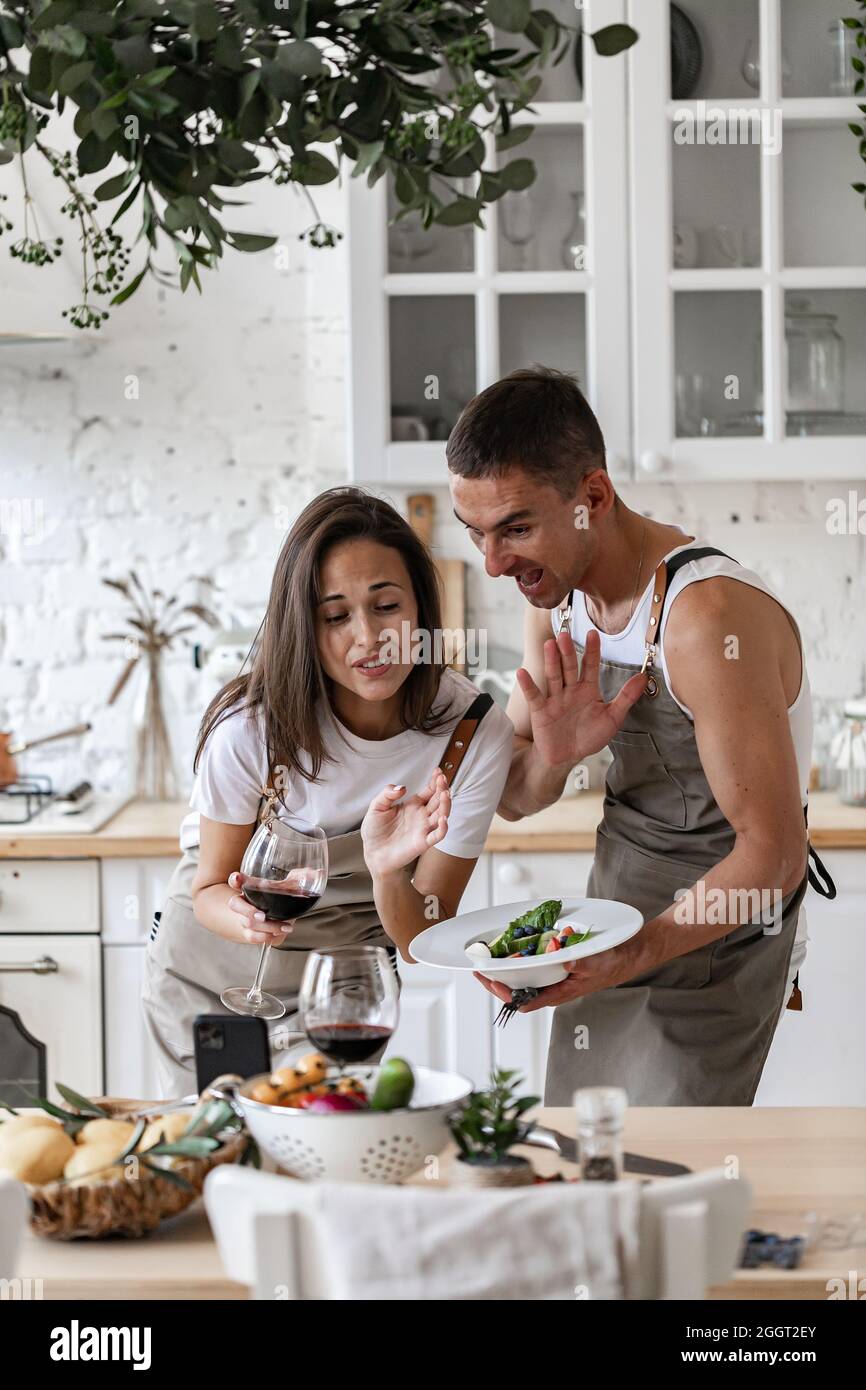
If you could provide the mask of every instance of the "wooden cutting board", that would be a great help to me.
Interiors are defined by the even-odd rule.
[[[433,559],[439,576],[442,602],[442,629],[464,632],[466,611],[465,568],[464,561],[457,559],[444,559],[434,555]],[[435,500],[431,494],[415,494],[408,497],[407,506],[408,519],[419,538],[432,552],[432,543]],[[449,663],[462,673],[465,669],[464,652],[460,650],[458,659]]]

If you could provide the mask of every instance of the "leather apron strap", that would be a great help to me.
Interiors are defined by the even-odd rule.
[[[658,639],[670,579],[682,568],[691,561],[713,555],[731,559],[726,553],[714,547],[693,547],[662,561],[656,569],[650,611],[645,638],[645,655],[641,670],[642,674],[649,671],[645,694],[651,698],[658,694],[658,684],[651,670],[658,654]]]
[[[446,778],[447,784],[450,787],[466,753],[470,743],[483,717],[493,704],[493,697],[488,693],[481,693],[471,704],[456,727],[439,765]]]

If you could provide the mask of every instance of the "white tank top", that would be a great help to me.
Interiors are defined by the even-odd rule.
[[[713,577],[728,577],[750,585],[780,602],[756,573],[721,555],[710,555],[690,562],[677,571],[669,583],[658,640],[661,671],[671,696],[686,716],[693,722],[693,714],[676,696],[672,690],[664,652],[664,639],[667,622],[676,597],[690,584]],[[645,640],[654,585],[653,574],[628,624],[621,632],[612,634],[601,632],[601,660],[641,667],[645,653]],[[804,650],[800,639],[802,676],[800,688],[794,702],[787,710],[797,762],[803,805],[807,804],[812,752],[812,703]],[[575,590],[569,632],[576,643],[583,648],[588,629],[594,626],[587,612],[584,593]],[[710,544],[696,537],[671,550],[664,558],[669,559],[683,550]],[[552,627],[556,632],[558,610],[553,610],[551,616]]]

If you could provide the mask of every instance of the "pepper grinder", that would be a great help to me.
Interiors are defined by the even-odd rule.
[[[623,1128],[628,1099],[624,1089],[610,1086],[579,1088],[575,1093],[579,1160],[582,1180],[619,1181],[623,1174]]]

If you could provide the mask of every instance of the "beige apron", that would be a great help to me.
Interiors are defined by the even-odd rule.
[[[198,850],[185,852],[169,883],[166,903],[147,946],[142,993],[145,1024],[154,1050],[163,1097],[187,1095],[196,1089],[192,1022],[199,1013],[230,1014],[218,997],[225,987],[253,982],[260,947],[226,940],[199,924],[193,912],[191,888],[198,861]],[[380,924],[359,828],[328,839],[328,882],[316,907],[294,922],[294,930],[284,943],[271,949],[263,986],[286,1004],[286,1015],[267,1024],[274,1052],[291,1047],[305,1037],[297,1016],[298,993],[309,951],[361,944],[383,946],[396,964],[396,948]],[[489,695],[481,695],[473,702],[453,732],[439,764],[450,787],[481,719],[493,702]],[[269,797],[261,798],[259,820],[267,813]]]
[[[781,920],[767,925],[758,919],[632,980],[554,1009],[544,1103],[570,1106],[577,1087],[607,1084],[624,1087],[631,1105],[751,1105],[782,1010],[799,909],[808,883],[805,872],[801,885],[781,901]],[[610,745],[615,759],[607,774],[603,814],[586,895],[630,903],[649,920],[674,903],[677,890],[687,889],[731,851],[736,835],[714,799],[700,760],[693,725],[673,699],[657,666],[649,673],[654,694],[641,696]],[[602,660],[600,681],[603,698],[609,702],[638,667]]]

